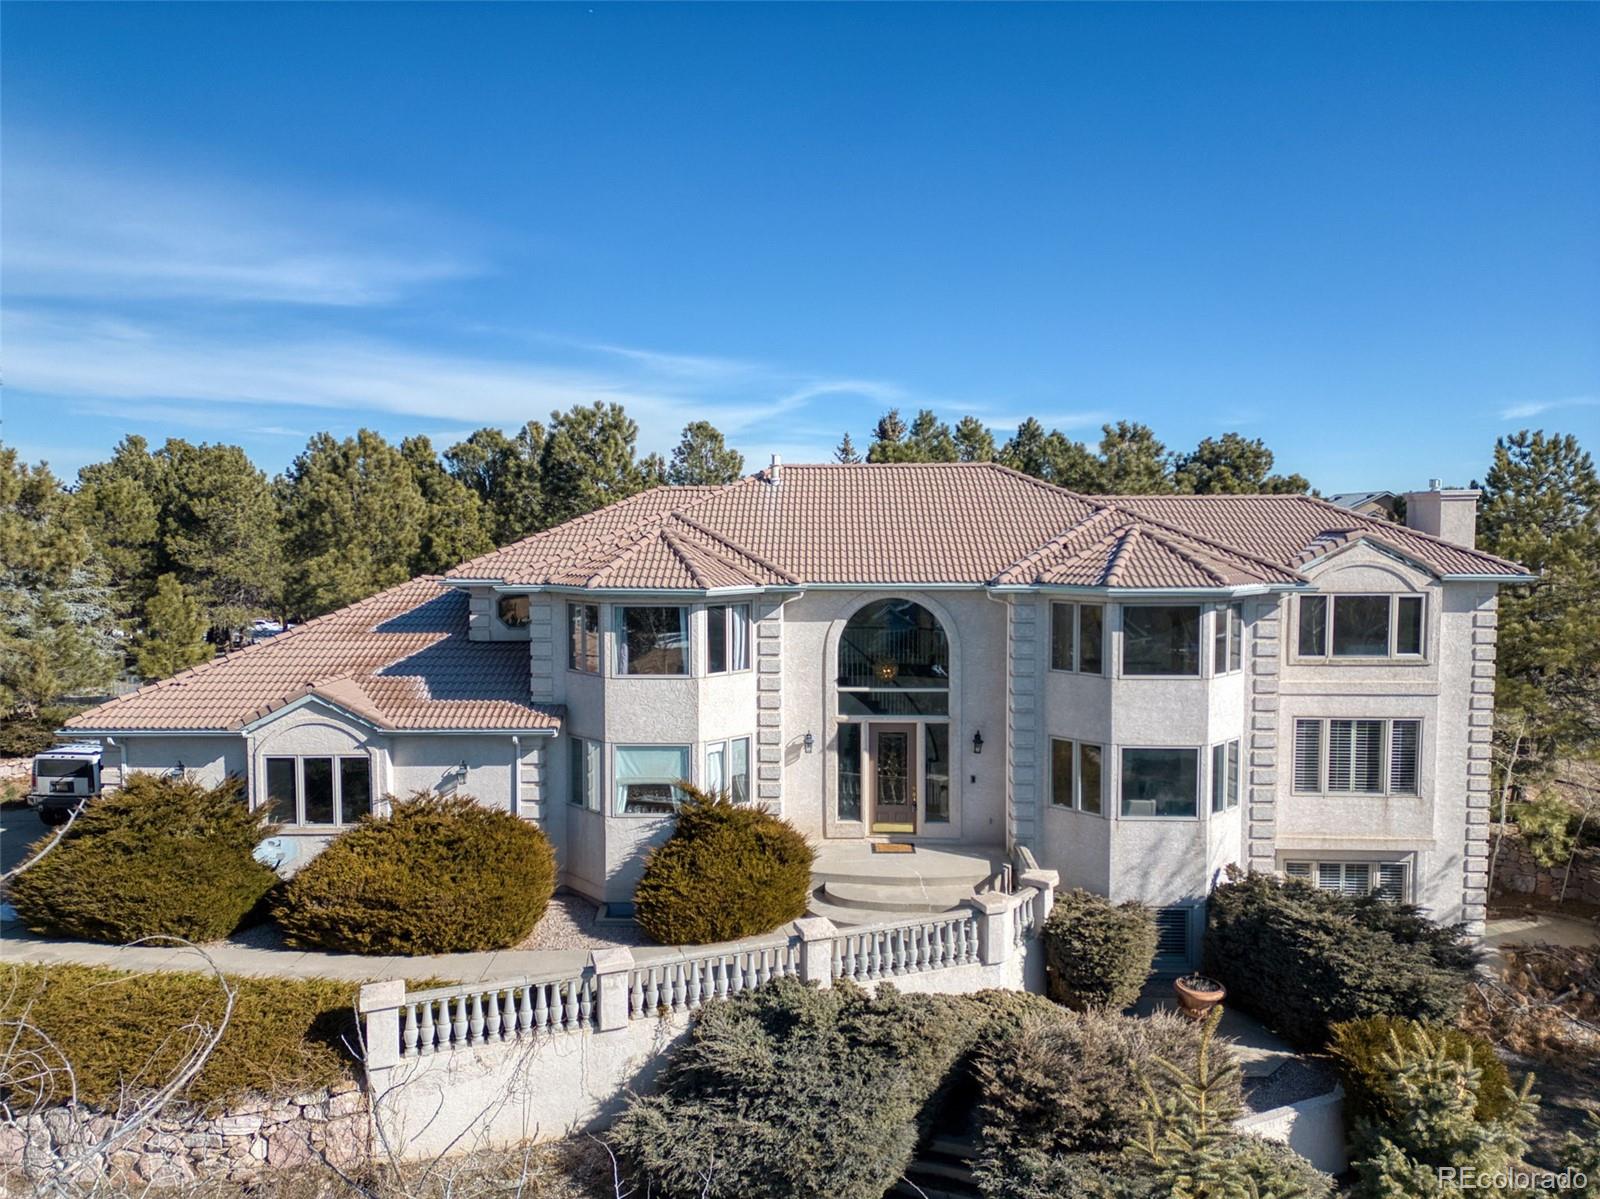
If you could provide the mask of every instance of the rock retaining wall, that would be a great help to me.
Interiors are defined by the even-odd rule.
[[[197,1178],[245,1182],[265,1169],[283,1169],[317,1163],[354,1167],[369,1158],[371,1123],[366,1095],[351,1081],[330,1089],[281,1100],[242,1103],[218,1115],[166,1112],[96,1162],[87,1162],[80,1177],[96,1172],[156,1186],[173,1185]],[[14,1124],[0,1126],[0,1194],[32,1194],[64,1165],[85,1158],[114,1129],[112,1117],[83,1108],[62,1107],[18,1117]]]
[[[1533,896],[1554,901],[1562,895],[1562,884],[1566,881],[1565,900],[1600,905],[1600,850],[1591,849],[1580,850],[1573,865],[1569,882],[1565,864],[1547,868],[1538,863],[1519,834],[1513,829],[1508,829],[1500,843],[1494,866],[1494,891],[1497,896]]]

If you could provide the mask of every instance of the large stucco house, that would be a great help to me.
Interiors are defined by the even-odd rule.
[[[63,733],[102,744],[108,783],[127,770],[182,770],[209,780],[237,774],[282,823],[288,864],[389,794],[462,791],[542,825],[558,850],[563,885],[625,913],[646,850],[669,835],[679,779],[773,808],[830,851],[884,839],[1001,862],[1031,858],[1072,885],[1161,907],[1169,953],[1190,949],[1203,899],[1229,863],[1415,900],[1443,920],[1483,921],[1497,588],[1527,579],[1522,567],[1473,549],[1476,492],[1413,492],[1406,527],[1303,496],[1080,496],[993,464],[774,466],[731,485],[651,490],[462,565],[446,577],[418,579],[79,715]]]

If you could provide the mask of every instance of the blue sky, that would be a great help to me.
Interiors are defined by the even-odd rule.
[[[1600,6],[899,6],[5,5],[3,15],[4,440],[66,473],[105,455],[124,432],[241,442],[266,470],[281,471],[315,429],[429,433],[441,445],[484,423],[512,427],[578,401],[619,399],[640,422],[642,449],[668,450],[687,419],[714,420],[750,462],[822,460],[847,427],[860,443],[885,407],[980,415],[1002,433],[1030,413],[1091,441],[1105,419],[1143,420],[1174,448],[1231,428],[1258,437],[1327,492],[1480,475],[1494,436],[1527,424],[1600,437]]]

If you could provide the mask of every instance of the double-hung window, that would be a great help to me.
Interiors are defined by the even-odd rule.
[[[715,674],[748,670],[750,665],[750,609],[748,604],[733,605],[715,605],[706,607],[707,637],[707,673]]]
[[[1200,750],[1187,748],[1124,748],[1121,752],[1121,814],[1125,817],[1195,818],[1198,814]]]
[[[1056,602],[1051,604],[1051,669],[1097,675],[1104,673],[1104,605]]]
[[[618,606],[616,610],[618,673],[624,675],[688,675],[688,608],[676,606]]]
[[[601,743],[592,740],[572,738],[569,743],[569,802],[574,806],[593,811],[600,811]]]
[[[749,738],[739,738],[708,744],[706,750],[706,764],[703,789],[712,794],[727,793],[735,803],[745,803],[749,798]]]
[[[1240,772],[1240,741],[1236,739],[1215,745],[1211,749],[1211,811],[1217,814],[1237,807],[1240,800],[1241,781]]]
[[[293,825],[337,825],[354,823],[372,810],[371,764],[367,755],[354,756],[266,757],[266,806],[273,821]]]
[[[1300,658],[1417,658],[1424,653],[1424,597],[1419,595],[1340,594],[1336,595],[1303,595],[1298,598],[1297,653]]]
[[[569,638],[569,668],[574,671],[595,674],[600,673],[600,610],[597,604],[569,603],[567,607]]]
[[[1420,720],[1325,719],[1298,719],[1295,723],[1294,772],[1293,790],[1298,793],[1318,794],[1419,795]]]
[[[1403,862],[1301,861],[1289,861],[1284,864],[1284,872],[1287,877],[1308,883],[1320,889],[1353,896],[1375,894],[1382,898],[1398,902],[1407,900],[1409,892],[1408,866]]]
[[[1201,669],[1201,607],[1197,605],[1124,605],[1122,609],[1122,674],[1130,675],[1198,676]]]
[[[1238,671],[1242,668],[1243,648],[1243,635],[1242,605],[1234,604],[1215,610],[1214,615],[1212,673],[1216,675]]]
[[[683,797],[681,784],[689,779],[690,746],[650,745],[646,746],[617,746],[614,752],[615,815],[669,815],[675,813]]]
[[[1052,806],[1099,815],[1103,810],[1103,751],[1100,745],[1051,738],[1051,783],[1050,798]]]

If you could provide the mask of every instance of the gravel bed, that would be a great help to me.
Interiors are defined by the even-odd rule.
[[[1330,1060],[1324,1058],[1296,1057],[1288,1060],[1270,1075],[1245,1082],[1244,1095],[1246,1106],[1250,1112],[1259,1113],[1326,1093],[1338,1084],[1338,1073]]]
[[[649,938],[633,923],[597,924],[598,906],[585,899],[573,894],[560,894],[553,897],[546,912],[530,935],[516,947],[525,950],[573,950],[639,946],[651,944]]]

